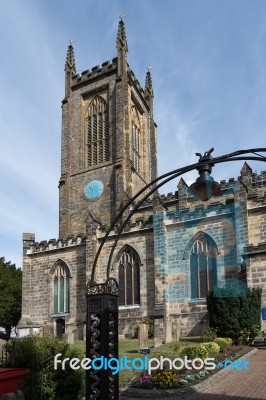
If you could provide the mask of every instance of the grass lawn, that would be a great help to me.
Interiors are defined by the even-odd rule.
[[[129,356],[133,354],[132,358],[136,357],[136,354],[139,354],[139,350],[138,339],[120,339],[119,342],[119,356],[122,357],[125,355]],[[151,351],[151,353],[155,353],[159,352],[165,355],[167,353],[171,353],[173,356],[173,347],[175,343],[168,343],[156,348],[154,348],[154,341],[153,339],[149,339],[149,343],[148,344]],[[76,348],[80,351],[85,355],[85,341],[76,341],[72,346]],[[193,341],[185,341],[187,342],[182,342],[183,345],[197,345],[200,343]]]

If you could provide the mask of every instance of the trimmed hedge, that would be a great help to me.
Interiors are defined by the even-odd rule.
[[[222,337],[228,337],[233,339],[233,341],[238,342],[244,329],[249,332],[249,340],[252,341],[261,329],[261,298],[262,288],[245,288],[238,291],[230,289],[215,289],[215,293],[212,291],[207,294],[207,306],[209,314],[210,323],[210,327],[217,329],[217,334]]]

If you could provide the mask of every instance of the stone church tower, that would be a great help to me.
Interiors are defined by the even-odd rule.
[[[91,269],[97,247],[102,236],[124,204],[157,175],[156,136],[156,128],[153,118],[153,89],[150,71],[146,72],[145,88],[143,89],[127,63],[128,47],[124,22],[119,22],[116,45],[118,57],[76,75],[74,51],[72,44],[68,46],[65,67],[65,96],[62,102],[62,130],[61,175],[59,182],[59,239],[35,243],[34,234],[23,234],[24,258],[23,287],[23,314],[19,329],[27,333],[40,329],[45,331],[58,333],[74,331],[80,338],[85,320],[85,294],[86,282],[90,279]],[[132,280],[132,288],[125,286],[124,303],[131,303],[132,297],[139,298],[139,278],[140,270],[139,253],[145,253],[147,232],[143,238],[143,247],[137,254],[126,238],[124,245],[124,257],[137,261],[136,271],[131,270]],[[135,224],[134,231],[140,231],[144,226],[143,215]],[[99,280],[106,279],[105,261],[98,275]],[[147,313],[147,309],[140,310],[138,306],[139,317]],[[131,244],[139,241],[134,233],[134,240],[130,239]],[[143,301],[143,308],[148,302]],[[150,257],[153,257],[152,247]]]
[[[143,90],[134,75],[127,62],[128,45],[123,21],[120,21],[117,38],[117,57],[110,62],[106,62],[89,70],[82,72],[81,76],[76,75],[73,46],[69,45],[65,68],[65,96],[62,106],[62,173],[59,184],[60,196],[60,224],[59,235],[62,239],[74,234],[86,233],[86,221],[89,215],[93,216],[104,225],[109,226],[112,220],[119,210],[122,204],[130,198],[156,175],[155,125],[153,119],[153,94],[151,78],[148,71],[145,90]]]
[[[128,47],[124,23],[120,20],[116,43],[117,57],[80,74],[76,73],[74,50],[71,43],[68,47],[65,66],[65,96],[62,103],[62,130],[61,175],[59,182],[59,238],[35,243],[35,234],[23,233],[23,284],[22,317],[18,329],[21,336],[33,333],[53,334],[70,340],[83,338],[86,315],[86,285],[91,277],[93,262],[98,248],[115,217],[129,199],[157,176],[156,125],[153,118],[153,88],[150,71],[146,73],[145,88],[141,86],[127,62]],[[144,317],[154,318],[155,334],[169,341],[181,336],[199,334],[208,321],[206,305],[206,293],[216,287],[238,288],[242,285],[263,287],[263,304],[266,308],[266,250],[265,241],[266,173],[257,176],[245,162],[239,178],[220,182],[221,192],[203,203],[191,192],[183,179],[178,182],[177,192],[159,196],[157,192],[143,203],[124,229],[116,246],[110,273],[119,283],[119,326],[120,334],[132,336],[139,321]],[[105,281],[110,250],[118,235],[119,226],[115,226],[110,233],[99,258],[95,278],[99,284]]]

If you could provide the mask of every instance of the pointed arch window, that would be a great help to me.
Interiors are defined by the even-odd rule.
[[[217,283],[217,264],[216,260],[218,252],[217,246],[213,239],[209,236],[202,233],[197,235],[193,242],[191,249],[190,256],[190,266],[191,288],[191,299],[202,299],[206,298],[208,291],[212,290]]]
[[[141,172],[141,142],[140,123],[140,119],[137,111],[135,106],[133,107],[132,108],[132,118],[131,133],[132,139],[131,137],[132,147],[132,153],[131,155],[133,166],[137,172]]]
[[[110,152],[109,125],[109,115],[107,105],[104,99],[100,96],[96,96],[90,104],[88,110],[87,133],[87,165],[91,166],[103,163],[104,162],[109,161],[110,156]]]
[[[53,313],[55,314],[64,313],[68,313],[69,311],[70,284],[70,275],[67,266],[61,263],[56,266],[53,275]]]
[[[122,254],[119,261],[119,306],[125,306],[136,305],[140,304],[140,261],[139,257],[137,253],[133,248],[127,247]]]

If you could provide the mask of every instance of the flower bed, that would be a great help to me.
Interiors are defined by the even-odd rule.
[[[213,370],[201,369],[203,370],[191,369],[183,369],[179,371],[173,370],[158,370],[151,374],[142,373],[132,382],[131,387],[138,389],[156,390],[160,389],[171,389],[185,387],[194,385],[219,371],[221,368],[217,365],[225,362],[226,360],[230,360],[234,361],[250,351],[250,347],[244,346],[229,346],[224,352],[219,354],[214,357],[215,358],[216,368]]]

